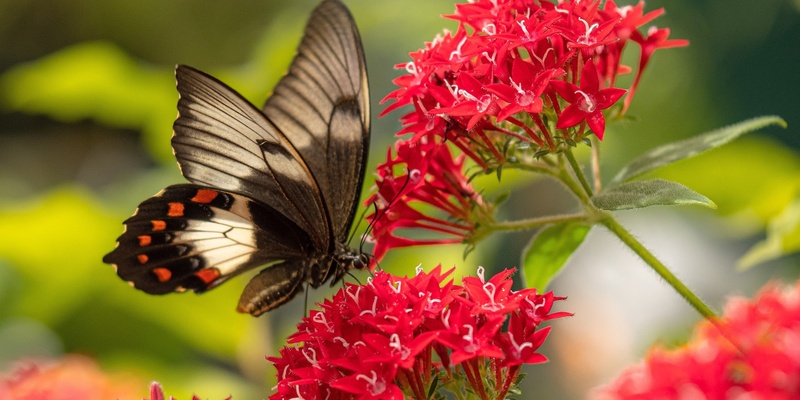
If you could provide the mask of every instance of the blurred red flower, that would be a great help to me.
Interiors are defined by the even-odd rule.
[[[729,301],[719,322],[728,338],[724,337],[719,329],[706,320],[699,324],[692,338],[686,345],[670,350],[659,347],[653,348],[642,362],[627,369],[611,383],[598,389],[594,394],[595,399],[705,398],[710,399],[740,398],[759,399],[800,399],[800,280],[794,286],[781,288],[777,283],[769,284],[758,293],[752,301],[742,298],[734,298]]]

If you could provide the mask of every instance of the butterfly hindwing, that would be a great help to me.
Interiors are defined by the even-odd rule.
[[[176,71],[177,88],[180,94],[178,106],[179,115],[174,124],[173,149],[184,176],[194,184],[217,188],[249,197],[277,210],[309,233],[320,251],[327,251],[330,235],[320,191],[308,167],[286,137],[256,108],[231,88],[207,74],[186,66],[177,66]]]
[[[364,53],[357,28],[347,8],[339,0],[324,2],[314,10],[305,29],[305,33],[288,73],[277,85],[263,108],[265,115],[284,133],[306,162],[321,190],[335,239],[340,242],[346,241],[359,200],[369,144],[370,118],[368,85]]]
[[[287,302],[303,291],[303,283],[306,277],[306,272],[302,263],[297,260],[293,260],[277,264],[265,269],[253,277],[244,290],[240,298],[237,311],[251,314],[256,316],[273,309]]]
[[[300,257],[312,247],[310,238],[292,222],[273,209],[240,195],[194,185],[172,185],[140,204],[135,214],[124,222],[126,229],[118,239],[117,248],[105,257],[103,261],[115,265],[119,276],[145,292],[159,294],[185,290],[204,291],[243,271],[274,260]],[[269,226],[269,231],[259,226]]]

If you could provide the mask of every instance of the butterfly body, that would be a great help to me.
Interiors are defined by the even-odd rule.
[[[182,174],[192,183],[169,186],[141,204],[127,221],[115,249],[103,261],[114,265],[119,276],[139,289],[154,294],[191,290],[202,293],[247,270],[266,265],[246,286],[236,309],[256,316],[289,301],[307,285],[315,288],[330,280],[332,285],[352,269],[367,266],[367,257],[346,244],[360,195],[369,141],[369,101],[364,57],[358,32],[346,7],[338,0],[325,0],[313,12],[294,61],[262,109],[256,108],[230,87],[203,72],[184,66],[176,67],[179,115],[173,126],[172,146]]]

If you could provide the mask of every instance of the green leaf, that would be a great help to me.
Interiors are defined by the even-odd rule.
[[[710,199],[678,183],[659,179],[654,180],[636,181],[620,185],[597,195],[592,198],[594,205],[600,209],[609,210],[623,210],[641,208],[659,205],[682,205],[695,204],[715,208],[717,207]]]
[[[800,251],[800,197],[787,206],[782,213],[771,220],[768,226],[766,238],[752,247],[738,262],[738,268],[742,270],[748,269],[756,265],[770,260],[775,259],[787,254]]]
[[[534,287],[543,291],[564,266],[569,258],[584,240],[591,227],[592,226],[581,222],[570,221],[547,226],[540,230],[533,238],[524,253],[522,262],[525,287]]]
[[[680,160],[693,157],[706,151],[723,145],[749,132],[753,132],[770,125],[778,125],[785,128],[787,126],[784,120],[776,116],[766,116],[755,118],[725,127],[687,139],[663,145],[649,151],[637,158],[621,169],[608,186],[614,186],[653,170]]]

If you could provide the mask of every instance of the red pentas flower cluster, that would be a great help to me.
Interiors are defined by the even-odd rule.
[[[684,40],[668,40],[669,28],[652,28],[645,34],[637,30],[663,13],[663,8],[644,14],[644,3],[621,7],[607,0],[601,9],[599,0],[549,2],[542,0],[474,0],[464,4],[457,4],[455,14],[446,16],[460,23],[454,33],[446,31],[423,48],[410,54],[412,61],[398,66],[408,72],[393,81],[399,87],[382,100],[392,102],[381,114],[406,106],[412,109],[401,118],[404,126],[398,135],[412,135],[399,141],[384,163],[378,167],[377,193],[370,201],[377,200],[378,209],[391,207],[395,210],[377,212],[370,217],[377,226],[372,236],[378,244],[377,259],[389,248],[418,244],[468,242],[480,220],[491,211],[468,183],[463,163],[468,159],[477,166],[478,171],[491,172],[525,157],[537,157],[573,146],[592,133],[602,140],[605,129],[604,111],[616,104],[627,91],[627,97],[616,114],[622,114],[632,99],[642,73],[656,49],[689,44]],[[633,69],[621,64],[622,51],[630,41],[641,47],[638,70],[631,86],[626,89],[614,87],[618,76]],[[443,234],[445,238],[415,240],[392,233],[394,228],[420,228]],[[445,212],[444,218],[430,218],[409,204],[428,204]]]
[[[631,70],[621,64],[621,55],[627,43],[634,42],[642,47],[635,83],[629,89],[626,105],[630,103],[638,81],[652,54],[658,48],[688,45],[686,40],[667,40],[669,28],[651,29],[646,36],[637,30],[663,13],[663,8],[644,14],[644,1],[635,6],[618,7],[614,1],[607,1],[601,9],[600,0],[551,2],[528,0],[475,0],[465,4],[457,4],[455,14],[446,16],[459,22],[456,33],[446,32],[420,50],[411,54],[412,61],[399,66],[409,72],[393,81],[400,87],[383,100],[395,100],[383,113],[409,104],[415,109],[403,117],[405,127],[399,134],[413,133],[415,138],[431,134],[492,152],[490,134],[501,133],[552,151],[557,150],[558,140],[578,140],[584,137],[586,125],[602,140],[604,130],[604,120],[601,110],[611,107],[626,91],[614,86],[619,75]],[[574,131],[565,129],[578,126]]]
[[[603,400],[621,399],[685,398],[726,399],[735,398],[788,400],[800,398],[800,280],[792,287],[781,288],[778,284],[767,285],[752,301],[742,298],[735,298],[729,301],[720,322],[728,338],[723,337],[720,330],[707,321],[701,322],[692,338],[685,346],[672,350],[653,348],[643,362],[626,370],[610,384],[597,390],[592,397]]]
[[[279,357],[270,357],[277,370],[279,381],[272,399],[292,398],[297,399],[402,399],[408,396],[422,400],[441,387],[458,393],[468,388],[482,398],[503,398],[512,386],[523,363],[542,363],[547,359],[536,351],[549,333],[549,327],[538,329],[543,321],[570,315],[563,312],[550,313],[553,302],[564,299],[549,293],[538,295],[535,289],[511,290],[511,270],[506,270],[485,281],[481,267],[477,277],[464,277],[462,287],[447,279],[454,269],[442,273],[440,266],[427,273],[418,268],[416,277],[396,277],[379,270],[366,285],[348,284],[298,325],[298,331],[290,337],[289,342],[303,345],[283,348]],[[507,329],[501,328],[508,321]]]
[[[461,243],[463,239],[475,232],[477,220],[490,213],[488,207],[463,174],[465,156],[454,157],[450,149],[423,138],[417,142],[403,141],[396,143],[397,158],[393,160],[389,149],[389,162],[378,166],[377,191],[365,201],[366,205],[375,204],[377,211],[366,217],[372,221],[371,236],[377,240],[373,252],[375,260],[381,260],[389,249],[418,245]],[[435,233],[436,237],[411,239],[400,235],[401,229],[424,229]],[[414,204],[424,204],[437,210],[446,217],[438,218],[414,208]],[[395,167],[402,160],[405,169],[397,176]]]

